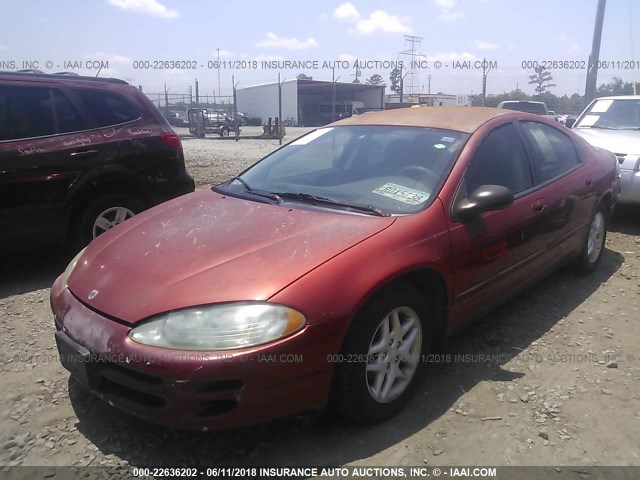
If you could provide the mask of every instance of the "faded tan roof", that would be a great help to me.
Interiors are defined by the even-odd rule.
[[[517,112],[502,109],[483,107],[453,106],[440,106],[436,107],[422,106],[395,109],[377,112],[370,112],[345,119],[336,122],[332,125],[387,125],[420,126],[446,129],[469,133],[473,132],[486,122],[496,117],[504,115],[512,115]]]

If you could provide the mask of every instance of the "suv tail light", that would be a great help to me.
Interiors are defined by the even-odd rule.
[[[172,148],[178,149],[182,149],[181,141],[178,135],[174,133],[162,133],[160,136],[161,140],[167,145]]]

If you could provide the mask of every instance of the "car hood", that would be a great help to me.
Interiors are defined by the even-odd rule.
[[[634,130],[612,130],[592,128],[574,128],[573,132],[579,135],[589,142],[591,145],[605,149],[617,154],[640,154],[640,131]]]
[[[69,290],[87,306],[108,316],[130,323],[135,323],[159,313],[196,305],[245,300],[265,300],[319,265],[392,224],[393,218],[291,208],[230,197],[206,189],[173,200],[142,213],[95,239],[80,258],[68,281]]]

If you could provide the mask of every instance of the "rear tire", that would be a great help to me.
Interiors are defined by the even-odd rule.
[[[130,196],[122,194],[108,194],[97,198],[89,203],[89,205],[78,215],[75,225],[72,241],[75,249],[79,250],[88,244],[94,238],[98,236],[114,226],[143,211],[145,207],[140,201]]]
[[[589,274],[596,270],[600,263],[604,254],[607,230],[607,224],[608,214],[604,205],[601,202],[595,209],[592,215],[581,253],[575,263],[576,270],[582,274]]]
[[[431,349],[433,325],[428,306],[415,289],[406,285],[399,285],[380,293],[364,306],[353,321],[348,330],[336,362],[331,394],[331,405],[345,416],[363,425],[375,424],[395,416],[409,401],[424,369],[422,358]]]
[[[222,128],[220,132],[220,136],[223,138],[225,138],[229,137],[230,132],[228,128]]]

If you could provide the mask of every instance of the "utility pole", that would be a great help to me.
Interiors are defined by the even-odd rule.
[[[430,75],[428,75],[428,94],[431,94],[431,80],[432,76]]]
[[[335,122],[335,113],[336,93],[336,89],[335,68],[335,64],[332,69],[332,122]]]
[[[482,79],[482,101],[481,105],[485,107],[486,94],[486,90],[487,76],[490,70],[491,69],[486,69],[488,64],[484,58],[482,63],[483,67]]]
[[[278,129],[279,145],[282,145],[282,101],[281,76],[278,72]]]
[[[591,53],[589,57],[585,93],[585,101],[587,104],[596,97],[596,90],[598,67],[600,49],[606,0],[598,0],[594,30]]]
[[[237,105],[236,86],[234,75],[232,75],[233,98],[233,115],[235,131],[235,141],[238,142],[240,130],[238,119]]]
[[[195,90],[196,102],[196,106],[198,107],[200,106],[199,95],[199,87],[197,79],[195,79]]]
[[[193,106],[193,90],[191,85],[190,84],[188,88],[189,92],[189,105],[192,106]]]
[[[165,103],[165,114],[169,115],[168,114],[169,112],[169,108],[168,91],[166,85],[166,83],[164,83],[164,87]]]
[[[218,64],[217,62],[218,67],[217,71],[218,79],[218,96],[220,99],[221,93],[221,88],[220,83],[221,85],[220,78],[220,50],[218,47],[217,52],[217,58]]]
[[[403,103],[404,83],[403,69],[403,66],[401,63],[400,70],[400,95],[399,102],[402,106]]]
[[[633,44],[633,26],[631,4],[631,0],[629,0],[628,6],[629,12],[629,19],[630,37],[631,43],[630,41],[631,51],[631,58],[632,62],[635,60]],[[632,81],[633,95],[637,95],[636,86],[635,75],[632,69]]]

